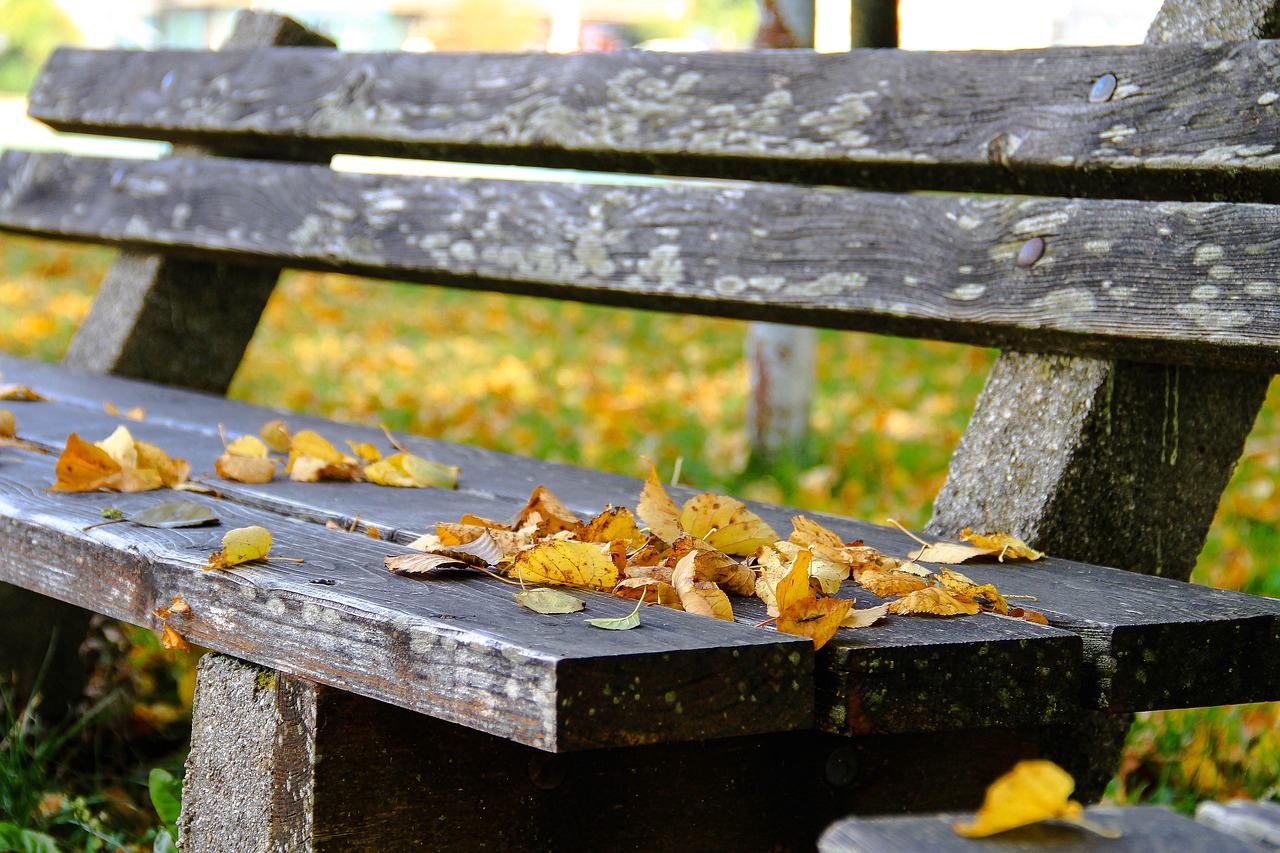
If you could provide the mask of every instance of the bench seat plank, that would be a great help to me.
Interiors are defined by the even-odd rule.
[[[1032,564],[963,566],[965,574],[1009,593],[1037,595],[1034,606],[1052,619],[1053,629],[990,615],[954,621],[895,618],[869,632],[843,632],[818,656],[817,725],[825,730],[852,734],[1052,723],[1074,714],[1083,688],[1087,706],[1119,711],[1268,700],[1280,697],[1280,602],[1051,558]],[[364,484],[299,484],[281,480],[259,486],[218,482],[218,488],[237,503],[320,523],[331,519],[347,525],[356,517],[403,542],[466,512],[504,519],[521,506],[534,486],[544,483],[584,518],[610,504],[634,507],[641,489],[639,480],[411,436],[400,438],[415,453],[463,467],[459,490],[395,490]],[[197,472],[207,470],[222,447],[215,430],[222,423],[231,435],[253,433],[279,411],[114,377],[92,377],[45,364],[0,355],[0,374],[45,391],[58,403],[24,404],[17,411],[20,435],[58,447],[73,428],[89,439],[104,436],[120,421],[101,412],[102,399],[147,409],[147,421],[129,424],[138,434],[191,461]],[[812,515],[848,540],[862,539],[888,553],[905,555],[916,546],[897,530],[817,513]],[[345,439],[386,443],[379,430],[290,413],[286,418],[293,429],[314,428],[340,446]],[[789,529],[793,509],[754,505],[783,536]],[[762,606],[745,599],[738,606],[739,619],[747,625],[765,618]],[[848,591],[865,607],[878,601],[860,588]],[[672,488],[677,501],[694,493],[690,489]]]
[[[316,158],[341,153],[899,188],[1194,199],[1264,199],[1274,193],[1274,178],[1259,180],[1278,158],[1277,43],[1264,41],[1239,44],[1053,48],[1034,51],[916,52],[866,49],[826,56],[803,51],[682,54],[633,52],[569,55],[359,54],[288,49],[128,52],[63,49],[55,53],[31,95],[31,114],[61,130],[198,143],[249,156]],[[1094,82],[1108,73],[1117,78],[1112,93],[1091,97]]]
[[[1280,209],[1269,205],[895,194],[785,186],[675,182],[660,186],[615,186],[340,173],[321,166],[194,158],[134,161],[9,152],[0,161],[0,228],[227,261],[265,263],[675,311],[944,339],[980,345],[1271,371],[1280,370],[1280,287],[1274,279]],[[1014,262],[1028,241],[1043,240],[1043,257],[1025,268]]]

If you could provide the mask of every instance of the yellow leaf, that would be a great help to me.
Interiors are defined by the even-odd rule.
[[[939,542],[923,547],[909,555],[912,560],[941,564],[959,564],[973,559],[993,555],[992,551],[965,544],[950,542]]]
[[[767,523],[738,500],[726,496],[704,493],[690,499],[681,511],[678,521],[681,528],[694,537],[705,540],[710,546],[733,556],[753,556],[760,547],[778,540],[778,535]]]
[[[959,538],[980,548],[987,549],[990,553],[995,554],[1000,561],[1007,559],[1035,561],[1044,557],[1043,553],[1031,548],[1023,541],[1011,535],[1002,533],[974,534],[967,526],[960,534]]]
[[[354,463],[346,462],[334,463],[322,458],[311,456],[298,456],[291,459],[289,470],[291,480],[298,482],[317,482],[322,480],[353,481],[360,475],[360,470]]]
[[[145,420],[145,411],[142,407],[138,406],[130,409],[123,414],[128,419],[136,421],[140,421]]]
[[[677,564],[692,552],[695,571],[699,580],[712,582],[722,587],[725,591],[740,595],[752,595],[755,591],[756,576],[754,571],[745,567],[741,562],[711,547],[708,543],[689,536],[682,536],[674,545],[669,565]]]
[[[802,550],[809,550],[813,555],[808,569],[810,577],[818,581],[820,590],[826,594],[834,594],[838,591],[843,581],[850,576],[851,566],[847,562],[833,560],[816,552],[789,541],[777,541],[770,546],[789,560],[794,560]]]
[[[620,540],[626,542],[629,546],[639,548],[645,544],[646,538],[641,532],[631,511],[624,507],[615,507],[611,506],[587,523],[577,537],[580,541],[601,543]]]
[[[14,415],[9,410],[0,409],[0,438],[16,438],[16,421]]]
[[[992,584],[979,584],[960,573],[944,568],[937,575],[938,582],[949,591],[973,599],[984,599],[987,603],[986,608],[994,611],[1003,615],[1008,615],[1009,608],[1006,600]]]
[[[263,425],[259,434],[270,449],[278,453],[285,453],[289,452],[292,442],[291,436],[283,420],[273,420]]]
[[[808,568],[812,558],[812,553],[807,550],[802,550],[791,564],[786,576],[779,581],[776,588],[776,602],[780,614],[812,595],[809,583]]]
[[[106,488],[118,489],[121,483],[122,467],[104,450],[79,438],[78,434],[72,433],[55,467],[56,481],[50,492],[83,492]]]
[[[533,526],[537,536],[548,536],[564,531],[577,532],[582,526],[581,520],[570,510],[545,486],[539,485],[532,493],[530,499],[514,520],[513,526],[517,529]]]
[[[862,572],[857,582],[866,589],[875,595],[882,598],[905,595],[925,588],[927,584],[924,579],[916,575],[899,571],[872,571],[868,570]]]
[[[162,647],[169,650],[190,651],[190,647],[183,637],[165,621],[163,624],[162,634],[160,640]]]
[[[673,571],[673,585],[686,611],[727,621],[734,621],[732,607],[727,596],[713,583],[698,580],[695,566],[696,552],[692,552],[679,561]]]
[[[818,598],[811,593],[808,597],[783,610],[778,617],[777,630],[789,634],[808,637],[813,641],[815,650],[822,648],[833,637],[852,607],[853,601],[849,599],[833,598]]]
[[[983,803],[970,823],[957,823],[952,827],[956,833],[970,838],[984,837],[1049,819],[1080,823],[1082,818],[1082,806],[1069,798],[1074,789],[1074,780],[1067,772],[1052,762],[1044,760],[1024,760],[997,780],[987,789]]]
[[[889,609],[889,604],[885,603],[878,606],[861,609],[851,609],[840,624],[841,628],[861,628],[873,625],[885,617]]]
[[[255,436],[249,435],[243,435],[226,445],[225,451],[226,455],[254,458],[265,458],[268,454],[268,447],[262,440]]]
[[[293,436],[289,449],[289,463],[285,471],[292,473],[296,460],[303,458],[317,459],[332,465],[348,464],[354,461],[336,449],[326,440],[314,431],[305,430]]]
[[[674,542],[684,532],[679,521],[680,511],[663,486],[658,477],[656,467],[649,461],[650,473],[643,488],[637,507],[637,514],[653,534],[668,542]]]
[[[889,604],[889,612],[898,615],[923,615],[944,616],[973,615],[981,612],[981,607],[975,602],[958,597],[939,587],[928,587],[923,589],[919,589]]]
[[[1023,608],[1011,608],[1007,615],[1027,621],[1047,626],[1050,624],[1048,619],[1042,614],[1036,611]]]
[[[37,402],[49,399],[27,386],[12,384],[7,385],[0,385],[0,400],[7,401]]]
[[[223,550],[211,554],[207,568],[213,569],[226,569],[250,561],[266,557],[272,544],[272,536],[268,530],[258,525],[230,530],[223,538]]]
[[[456,488],[458,468],[449,468],[408,453],[401,452],[365,466],[364,471],[365,477],[376,484],[386,486],[420,488],[431,487]]]
[[[358,443],[348,439],[346,443],[355,455],[361,460],[366,463],[375,463],[379,461],[383,458],[381,452],[373,445],[369,443]]]
[[[512,577],[531,583],[545,583],[605,590],[611,590],[618,582],[619,576],[616,564],[595,544],[570,541],[554,541],[534,546],[518,554],[508,573]]]
[[[138,468],[144,470],[154,470],[165,487],[176,488],[189,479],[190,465],[183,459],[171,457],[159,447],[148,442],[136,440],[134,446]]]
[[[215,461],[215,471],[218,476],[224,479],[242,483],[257,484],[271,482],[275,475],[277,462],[265,456],[233,455],[227,452]]]
[[[451,489],[456,489],[461,468],[454,466],[447,466],[411,453],[405,453],[402,466],[414,481],[423,485]]]
[[[392,555],[385,557],[384,564],[392,574],[423,575],[442,569],[455,569],[460,570],[470,568],[472,564],[461,558],[437,553],[418,553],[420,554]]]
[[[621,597],[636,599],[643,599],[652,603],[656,601],[660,605],[675,609],[683,609],[683,605],[677,592],[671,584],[658,578],[646,577],[638,577],[621,580],[615,589],[615,594]]]
[[[129,430],[125,426],[121,425],[107,438],[94,444],[103,450],[123,468],[136,468],[138,463],[134,440]]]

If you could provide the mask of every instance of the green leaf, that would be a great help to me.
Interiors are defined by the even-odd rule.
[[[49,835],[31,830],[24,829],[12,823],[6,822],[0,822],[0,851],[14,851],[14,853],[60,853],[56,840]]]
[[[179,849],[172,829],[168,828],[161,828],[158,832],[153,844],[152,853],[178,853]]]
[[[151,800],[162,822],[169,825],[175,825],[180,814],[182,787],[182,780],[162,768],[153,768],[150,773],[148,782]]]
[[[199,526],[218,523],[218,519],[210,508],[203,504],[187,500],[180,500],[156,505],[128,517],[129,521],[143,526],[155,528],[174,528]]]
[[[639,611],[643,603],[643,598],[638,601],[635,609],[629,614],[623,617],[587,619],[586,622],[594,627],[613,631],[629,630],[641,626]]]
[[[548,588],[535,588],[512,594],[521,605],[542,614],[561,614],[582,611],[585,607],[585,602],[565,592]]]

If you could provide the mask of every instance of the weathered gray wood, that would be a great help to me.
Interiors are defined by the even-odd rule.
[[[0,227],[17,231],[183,252],[211,259],[315,268],[605,303],[947,339],[979,344],[1274,371],[1280,364],[1280,286],[1273,283],[1280,207],[1251,204],[1197,204],[869,193],[853,190],[687,183],[643,187],[349,174],[310,165],[199,159],[130,161],[8,151],[0,161]],[[1018,267],[1016,257],[1028,240],[1045,240],[1044,255],[1031,267]]]
[[[256,667],[219,654],[207,654],[198,666],[190,752],[187,757],[179,828],[183,850],[290,853],[310,849],[312,834],[317,710],[315,683]]]
[[[1196,821],[1219,831],[1259,845],[1269,850],[1280,850],[1280,803],[1273,799],[1256,801],[1236,800],[1225,802],[1206,801],[1197,805],[1195,815]]]
[[[1269,375],[1196,368],[1158,368],[1126,362],[1058,358],[1005,352],[996,365],[953,459],[948,479],[936,501],[930,531],[951,536],[966,526],[1006,530],[1053,554],[1186,580],[1200,551],[1215,510],[1266,393]],[[1160,12],[1148,41],[1166,42],[1212,25],[1221,10],[1232,22],[1231,38],[1253,38],[1274,16],[1275,3],[1252,3],[1247,15],[1235,0],[1190,5],[1174,1]],[[1128,727],[1125,717],[1085,716],[1065,748],[1090,755],[1093,781],[1111,777]]]
[[[1277,44],[1262,43],[1046,49],[1042,51],[932,53],[866,50],[824,56],[801,51],[670,55],[639,52],[570,55],[330,54],[276,49],[232,56],[182,51],[132,52],[58,51],[31,95],[31,114],[59,129],[209,144],[242,155],[320,159],[339,152],[392,156],[902,188],[972,189],[1066,195],[1263,199],[1274,196],[1277,128]],[[1097,104],[1089,100],[1095,79],[1110,72],[1119,82],[1112,99]]]
[[[101,372],[114,372],[211,391],[225,392],[275,282],[276,270],[180,261],[125,249],[107,273],[89,313],[72,340],[65,363]],[[53,640],[53,662],[41,683],[50,708],[75,703],[84,686],[78,652],[90,614],[0,583],[0,607],[35,617],[0,621],[0,667],[14,668],[28,675],[44,661],[46,648]],[[226,47],[241,48],[275,45],[334,45],[284,16],[245,10],[237,15]],[[214,153],[188,146],[186,153]],[[29,689],[32,682],[19,679]]]
[[[988,838],[972,839],[959,836],[951,828],[956,821],[972,821],[972,814],[957,813],[923,817],[866,818],[841,821],[827,830],[819,842],[820,853],[957,853],[997,850],[1007,851],[1088,851],[1105,850],[1114,853],[1163,853],[1174,850],[1190,853],[1262,853],[1264,848],[1211,829],[1163,807],[1145,806],[1126,808],[1095,806],[1085,810],[1085,817],[1095,823],[1119,832],[1119,837],[1106,839],[1072,826],[1059,824],[1037,824]]]

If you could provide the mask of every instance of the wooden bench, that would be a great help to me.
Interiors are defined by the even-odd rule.
[[[136,513],[164,493],[52,495],[53,457],[14,449],[0,461],[0,575],[8,614],[43,612],[29,625],[10,615],[0,632],[30,638],[59,620],[66,637],[82,611],[48,615],[52,599],[158,629],[155,608],[181,593],[191,608],[180,633],[217,653],[202,660],[182,820],[185,850],[513,849],[810,849],[826,825],[841,815],[973,808],[989,781],[1021,757],[1048,756],[1073,772],[1084,800],[1100,797],[1132,711],[1280,699],[1280,602],[1184,583],[1280,354],[1280,285],[1274,283],[1276,209],[1267,204],[1280,89],[1271,42],[978,53],[481,55],[341,54],[283,18],[246,14],[224,51],[58,51],[31,92],[31,114],[58,129],[173,142],[176,157],[144,162],[12,151],[0,158],[0,229],[122,248],[62,367],[0,356],[0,372],[50,399],[13,405],[21,438],[57,449],[71,432],[104,437],[121,421],[102,412],[103,399],[146,408],[133,432],[206,471],[223,449],[216,429],[250,434],[279,413],[196,392],[224,392],[281,267],[302,268],[647,308],[943,339],[1004,348],[937,503],[931,534],[950,537],[966,526],[1011,531],[1052,555],[1033,564],[965,566],[972,578],[1035,597],[1050,626],[985,614],[955,621],[894,617],[872,629],[842,632],[816,655],[809,641],[754,627],[765,608],[740,605],[736,624],[648,607],[643,630],[615,633],[520,611],[490,578],[435,585],[388,574],[382,559],[439,521],[511,515],[541,483],[583,516],[637,501],[641,481],[411,436],[398,437],[413,452],[463,468],[459,489],[389,489],[365,483],[216,483],[222,528],[156,530],[121,524],[91,528],[108,506]],[[337,153],[600,170],[551,181],[338,173],[325,165]],[[226,527],[268,526],[278,553],[306,561],[204,571]],[[837,533],[901,556],[914,546],[899,530],[819,515]],[[384,441],[379,430],[293,414],[288,423],[334,440]],[[630,602],[586,593],[595,615],[624,615]],[[794,510],[755,506],[785,536]],[[348,534],[357,518],[393,542]]]

